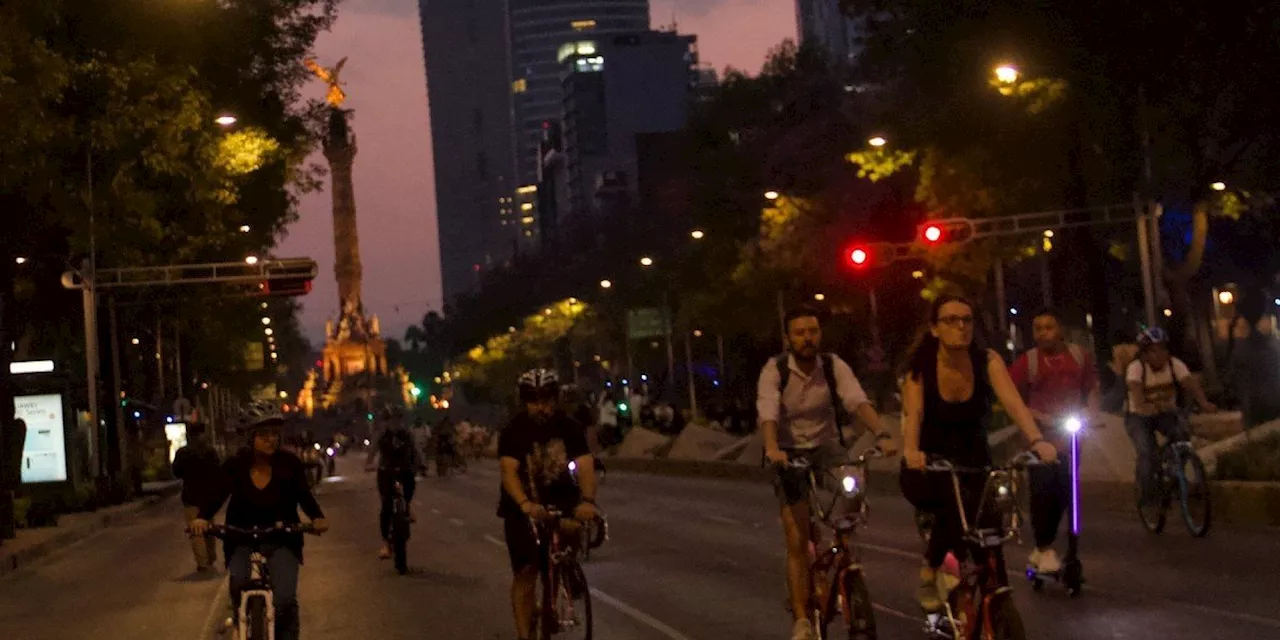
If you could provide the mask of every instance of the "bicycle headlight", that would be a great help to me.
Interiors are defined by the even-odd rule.
[[[842,486],[845,492],[845,493],[852,494],[857,490],[858,486],[857,479],[851,475],[843,476],[842,482]]]
[[[332,457],[334,454],[334,449],[330,447],[330,448],[325,449],[328,456]]]
[[[1063,425],[1065,429],[1068,433],[1075,434],[1081,431],[1083,427],[1083,423],[1078,417],[1073,415],[1068,417],[1065,421]]]
[[[568,468],[570,472],[576,472],[577,464],[576,466],[576,461],[570,461],[568,464]]]

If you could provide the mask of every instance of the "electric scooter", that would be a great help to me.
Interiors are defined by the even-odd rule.
[[[1026,575],[1034,590],[1038,591],[1042,590],[1046,581],[1054,581],[1063,585],[1071,597],[1080,596],[1084,581],[1082,563],[1078,555],[1078,545],[1081,528],[1080,519],[1080,483],[1079,479],[1080,467],[1080,433],[1083,429],[1083,422],[1077,416],[1070,416],[1064,422],[1062,426],[1070,436],[1070,482],[1071,486],[1069,510],[1069,527],[1067,541],[1067,552],[1059,571],[1049,572],[1040,572],[1033,566],[1027,565]]]

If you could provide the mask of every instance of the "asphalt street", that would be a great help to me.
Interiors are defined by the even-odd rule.
[[[771,488],[757,483],[620,474],[610,475],[599,496],[611,522],[611,541],[594,555],[587,568],[595,600],[596,638],[603,640],[784,640],[790,627],[784,607],[781,535]],[[495,463],[473,463],[465,476],[421,480],[415,502],[418,519],[410,545],[411,573],[403,577],[377,558],[377,501],[372,479],[355,455],[342,461],[340,475],[323,484],[320,499],[334,528],[327,536],[308,539],[300,587],[304,637],[339,640],[420,638],[510,639],[509,570],[495,509],[498,481]],[[1015,599],[1032,638],[1071,640],[1280,638],[1280,532],[1217,529],[1200,541],[1173,526],[1161,537],[1147,534],[1133,516],[1091,513],[1086,504],[1082,544],[1088,582],[1084,596],[1074,599],[1052,586],[1038,594],[1015,575]],[[0,580],[0,638],[7,640],[59,640],[67,638],[209,640],[228,610],[223,575],[197,578],[183,531],[179,504],[171,500],[144,513],[131,523],[106,530]],[[872,519],[860,538],[882,640],[921,638],[913,601],[919,546],[908,506],[898,496],[874,496]],[[1014,545],[1007,548],[1011,566],[1020,566],[1028,549]]]

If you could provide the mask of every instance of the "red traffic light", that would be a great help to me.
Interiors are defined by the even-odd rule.
[[[924,239],[928,242],[933,243],[939,242],[943,236],[943,230],[941,226],[934,224],[925,226],[922,234]]]
[[[855,266],[865,266],[868,262],[870,258],[870,255],[866,249],[859,247],[851,250],[849,254],[849,261]]]

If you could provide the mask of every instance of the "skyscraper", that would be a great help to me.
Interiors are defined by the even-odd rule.
[[[832,61],[838,64],[849,64],[860,49],[857,39],[860,30],[858,21],[843,14],[840,9],[838,0],[796,0],[798,35],[801,44],[814,43],[825,49]]]
[[[647,0],[508,0],[512,90],[514,97],[514,114],[516,174],[520,185],[533,185],[538,181],[539,150],[544,124],[561,119],[563,106],[563,91],[560,80],[560,51],[564,46],[617,34],[647,30],[649,26],[649,5]]]
[[[436,194],[444,294],[447,301],[475,287],[486,270],[502,264],[514,250],[520,214],[514,198],[521,183],[515,179],[511,108],[511,90],[505,3],[492,0],[419,0],[426,66],[435,170]]]

